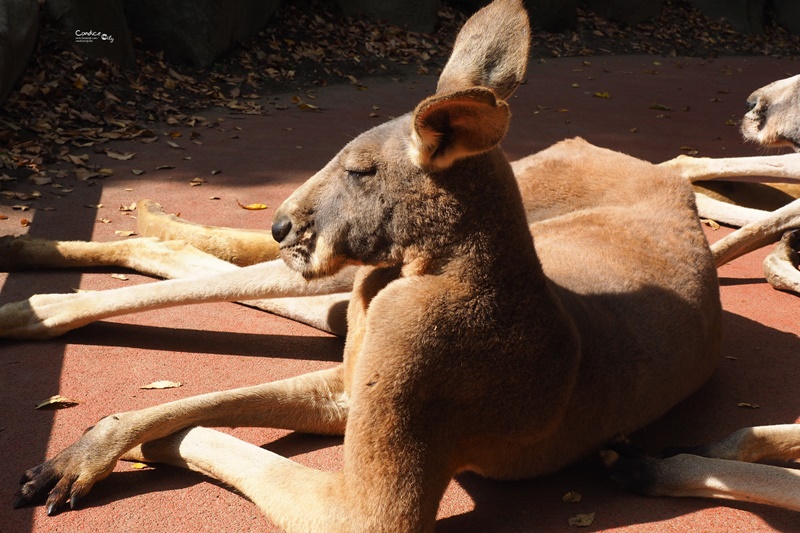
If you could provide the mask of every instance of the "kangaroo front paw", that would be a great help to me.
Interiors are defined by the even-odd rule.
[[[92,438],[86,439],[90,432],[83,438],[53,458],[25,472],[20,481],[20,487],[14,503],[14,509],[45,501],[47,515],[55,515],[67,505],[74,509],[79,499],[86,495],[96,482],[108,476],[116,463],[116,455],[108,456],[97,450]]]

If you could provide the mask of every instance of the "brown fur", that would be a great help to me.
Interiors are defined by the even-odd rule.
[[[453,475],[466,469],[503,480],[548,473],[594,451],[618,433],[632,431],[655,419],[696,389],[711,375],[719,355],[721,312],[714,261],[701,229],[689,184],[672,171],[574,139],[510,165],[497,145],[508,127],[507,99],[522,79],[527,55],[528,24],[520,0],[497,0],[470,20],[459,36],[451,63],[444,70],[437,94],[426,99],[411,113],[360,135],[287,200],[277,212],[273,229],[284,263],[266,263],[209,276],[201,291],[196,281],[172,280],[152,292],[149,305],[166,305],[180,298],[261,297],[327,293],[351,286],[344,363],[336,368],[245,389],[215,393],[105,418],[76,443],[25,475],[18,506],[46,497],[49,513],[77,501],[122,458],[166,462],[197,470],[236,487],[286,530],[431,531],[441,496]],[[344,469],[334,473],[316,471],[199,425],[264,425],[345,436]],[[113,294],[114,312],[132,308],[139,291],[135,288]],[[73,298],[55,298],[47,303],[56,313],[76,308]],[[349,264],[360,267],[353,282]]]

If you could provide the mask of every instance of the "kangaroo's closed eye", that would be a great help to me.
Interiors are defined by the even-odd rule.
[[[349,179],[357,181],[361,180],[366,177],[375,175],[377,170],[373,168],[371,169],[351,170],[347,170],[346,172]]]

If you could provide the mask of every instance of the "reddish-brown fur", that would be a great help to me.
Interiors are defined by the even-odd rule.
[[[211,262],[219,272],[199,287],[195,280],[170,280],[149,291],[145,306],[178,301],[325,294],[350,288],[345,359],[338,368],[244,389],[214,393],[105,418],[71,447],[26,474],[18,505],[46,497],[51,513],[82,496],[122,458],[167,462],[200,471],[236,487],[286,530],[431,531],[441,496],[453,475],[466,469],[503,479],[541,475],[595,451],[614,436],[646,425],[699,387],[710,375],[718,359],[721,314],[714,260],[699,224],[691,188],[676,172],[573,139],[510,165],[497,145],[508,127],[508,98],[522,79],[527,58],[528,22],[519,0],[497,0],[466,23],[434,95],[422,101],[414,112],[362,134],[289,198],[277,212],[273,231],[284,261],[240,269]],[[319,472],[199,425],[261,425],[345,435],[344,467],[339,473]],[[133,289],[83,301],[55,296],[5,309],[8,336],[55,331],[75,325],[74,310],[82,305],[95,305],[108,315],[133,309],[142,291]],[[147,256],[160,244],[150,240],[130,252]],[[608,459],[620,470],[619,456]]]

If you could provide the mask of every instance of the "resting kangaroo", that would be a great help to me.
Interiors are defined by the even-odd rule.
[[[70,295],[46,295],[4,308],[2,327],[7,336],[49,336],[112,314],[177,302],[305,296],[298,304],[263,301],[264,308],[284,305],[314,321],[315,312],[348,298],[345,361],[335,368],[257,386],[209,394],[106,417],[68,449],[25,473],[17,506],[45,499],[49,513],[75,503],[122,458],[183,465],[236,487],[285,530],[431,531],[444,488],[457,472],[469,470],[501,480],[548,474],[598,449],[619,433],[628,433],[657,418],[704,383],[719,359],[721,311],[714,258],[704,238],[689,183],[669,170],[574,139],[509,165],[499,147],[509,122],[508,99],[524,77],[529,35],[527,18],[519,0],[497,0],[470,18],[460,34],[434,95],[423,100],[413,112],[359,135],[277,210],[272,230],[283,260],[239,268],[181,244],[151,240],[104,246],[102,259],[164,276],[185,276],[204,264],[220,274],[171,280],[151,285],[157,289]],[[800,510],[800,477],[795,470],[739,462],[798,457],[798,426],[755,428],[702,451],[713,458],[688,455],[634,465],[658,476],[640,490],[651,494],[698,495],[755,500]],[[320,472],[203,426],[266,426],[345,436],[343,469],[337,472]],[[34,241],[13,241],[8,246],[23,254],[16,264],[87,265],[98,261],[81,243],[52,246]],[[616,477],[627,480],[617,457],[608,456]],[[184,250],[159,260],[156,251]],[[341,328],[325,317],[318,327]]]

